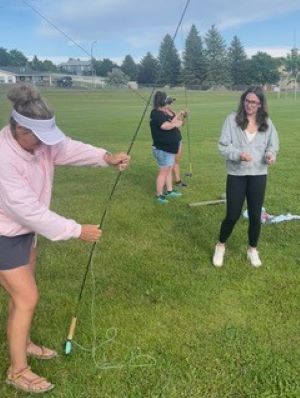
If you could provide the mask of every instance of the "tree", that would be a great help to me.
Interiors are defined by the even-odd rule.
[[[42,61],[39,60],[35,54],[31,62],[30,63],[31,68],[36,71],[43,71],[43,65]]]
[[[287,55],[285,63],[286,69],[287,71],[292,73],[295,76],[300,70],[300,57],[299,50],[296,48],[292,48],[291,51],[291,53]]]
[[[10,63],[10,56],[6,49],[2,47],[0,47],[0,65],[3,66],[8,66]]]
[[[264,52],[258,52],[257,54],[251,57],[249,70],[251,81],[251,83],[260,84],[264,85],[265,84],[274,84],[279,81],[280,75],[278,70],[276,61],[268,54]]]
[[[9,54],[10,62],[8,63],[12,66],[24,66],[28,63],[28,59],[25,57],[23,53],[15,49],[14,49],[9,52]]]
[[[51,62],[53,61],[47,60],[42,61],[38,59],[36,55],[35,55],[32,60],[29,64],[32,69],[36,71],[43,72],[54,72],[58,71],[58,67]]]
[[[206,56],[208,64],[208,75],[207,80],[214,86],[223,85],[229,82],[229,76],[227,58],[226,49],[226,45],[224,40],[219,32],[213,24],[207,33],[205,38],[206,48]]]
[[[207,72],[207,65],[205,57],[201,38],[199,35],[195,25],[192,25],[191,29],[187,37],[185,44],[185,49],[183,57],[183,70],[182,75],[185,85],[200,85],[205,80]]]
[[[157,59],[149,52],[142,59],[138,67],[138,83],[152,85],[156,83],[159,68],[159,64]]]
[[[108,72],[111,72],[113,68],[116,68],[117,66],[114,62],[107,58],[102,59],[104,60],[95,61],[94,65],[96,73],[96,75],[106,77],[108,74]]]
[[[128,84],[129,78],[120,68],[113,68],[112,71],[107,73],[107,76],[106,81],[107,85],[117,87]]]
[[[121,66],[121,69],[130,79],[131,80],[135,81],[137,78],[137,73],[138,69],[133,59],[130,55],[126,55],[125,60],[124,58],[123,62]]]
[[[233,86],[239,86],[249,84],[249,80],[247,66],[247,57],[243,47],[240,41],[236,35],[234,37],[228,50],[228,64],[231,82]]]
[[[43,69],[44,71],[55,72],[57,71],[57,68],[55,64],[53,64],[53,62],[49,60],[44,60],[42,64],[43,64]]]
[[[93,56],[91,59],[91,75],[96,75],[97,73],[96,74],[97,65],[97,61]]]
[[[179,83],[181,68],[181,62],[178,53],[174,44],[173,40],[168,33],[164,38],[161,44],[158,58],[160,66],[160,70],[159,83],[166,84],[175,85]]]

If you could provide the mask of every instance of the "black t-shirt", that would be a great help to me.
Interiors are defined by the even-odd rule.
[[[165,130],[161,129],[162,124],[166,122],[170,122],[173,118],[173,117],[157,109],[152,109],[150,116],[150,123],[151,133],[153,141],[153,146],[163,151],[176,154],[178,152],[180,140],[181,140],[181,135],[180,130],[176,127],[170,130]]]

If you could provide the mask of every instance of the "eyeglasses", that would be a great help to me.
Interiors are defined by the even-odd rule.
[[[253,106],[259,106],[260,104],[260,102],[253,100],[251,100],[245,99],[245,104],[247,104]]]

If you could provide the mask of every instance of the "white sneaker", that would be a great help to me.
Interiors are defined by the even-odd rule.
[[[250,262],[252,266],[256,267],[260,267],[262,264],[261,260],[260,259],[258,251],[255,249],[248,249],[247,252],[247,258]]]
[[[221,267],[223,266],[225,251],[225,245],[216,244],[215,249],[213,257],[213,265],[217,267]]]

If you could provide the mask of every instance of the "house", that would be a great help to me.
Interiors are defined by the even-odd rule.
[[[2,69],[1,65],[0,67],[0,84],[12,84],[16,83],[16,77],[15,73]]]
[[[0,66],[0,83],[12,84],[22,82],[26,83],[30,83],[38,85],[43,85],[47,86],[51,85],[51,74],[47,72],[41,72],[32,70],[29,66],[14,67],[10,66]]]
[[[80,59],[68,58],[70,59],[66,62],[62,63],[58,65],[61,69],[62,71],[76,75],[91,74],[92,74],[92,66],[91,61],[81,61]]]

